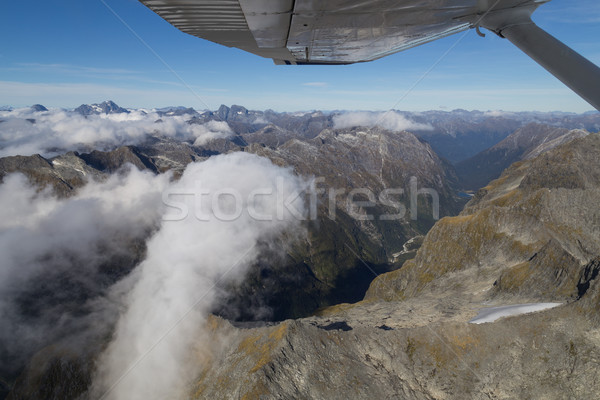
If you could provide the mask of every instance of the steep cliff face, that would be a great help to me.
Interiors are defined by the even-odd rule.
[[[398,229],[402,236],[410,238],[423,229],[416,228],[434,225],[436,215],[454,215],[461,207],[455,195],[456,176],[453,169],[437,156],[430,146],[408,132],[396,133],[377,128],[367,129],[355,128],[342,130],[325,130],[312,140],[291,140],[276,148],[253,145],[246,150],[269,158],[280,165],[291,166],[300,175],[317,177],[317,189],[321,189],[319,203],[347,214],[351,211],[348,206],[350,192],[354,189],[364,189],[373,192],[375,199],[370,207],[355,208],[357,213],[373,214],[371,219],[364,218],[362,224],[365,230],[382,231],[381,227],[374,226],[386,220],[379,217],[384,214],[397,218],[386,224],[392,229]],[[379,242],[386,252],[401,250],[402,239],[391,245],[392,237],[382,238],[380,233]],[[398,204],[390,207],[389,202],[382,202],[382,191],[399,189],[400,193],[392,192],[389,199]],[[433,196],[422,189],[432,189],[439,200],[439,212],[433,213]],[[411,194],[418,199],[417,215],[411,215]],[[356,193],[356,201],[367,200]],[[421,193],[412,193],[415,189]]]
[[[0,181],[8,174],[16,172],[22,173],[28,178],[30,182],[41,188],[48,186],[58,195],[65,196],[72,192],[74,188],[82,186],[88,179],[93,178],[99,179],[103,174],[94,168],[89,166],[75,152],[71,152],[64,155],[51,159],[47,159],[39,155],[25,156],[15,156],[0,158]]]
[[[464,290],[465,284],[460,282],[460,277],[468,274],[473,281],[467,287],[479,284],[490,299],[507,294],[526,300],[568,300],[578,296],[577,283],[583,266],[600,253],[600,208],[597,200],[600,193],[600,165],[596,162],[600,149],[600,135],[593,134],[550,151],[534,159],[515,164],[497,180],[481,190],[458,216],[441,220],[429,233],[415,259],[407,262],[402,269],[374,280],[366,298],[404,299],[412,297],[423,291],[440,289],[446,291],[455,286]]]

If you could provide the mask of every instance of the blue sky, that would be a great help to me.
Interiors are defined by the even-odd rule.
[[[278,111],[321,110],[386,110],[392,108],[403,110],[464,109],[520,111],[524,110],[585,112],[592,108],[512,45],[490,33],[483,39],[471,30],[464,37],[460,34],[369,63],[346,66],[275,66],[272,61],[187,35],[174,28],[136,0],[104,0],[152,50],[147,47],[99,0],[67,0],[45,1],[20,0],[4,2],[0,22],[0,105],[25,106],[38,103],[51,107],[70,107],[111,99],[125,107],[157,107],[176,105],[215,109],[221,104],[240,104],[252,109],[273,109]],[[595,63],[600,65],[600,2],[596,0],[554,0],[538,9],[533,18],[542,27]],[[408,94],[409,89],[459,40],[458,45]]]

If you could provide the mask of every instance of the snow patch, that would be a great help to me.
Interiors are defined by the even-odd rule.
[[[561,303],[526,303],[528,304],[523,304],[504,306],[486,308],[480,309],[476,317],[469,321],[469,323],[478,324],[493,322],[503,317],[512,316],[535,312],[556,307],[563,304]]]

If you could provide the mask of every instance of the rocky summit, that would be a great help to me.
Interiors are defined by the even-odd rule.
[[[89,105],[87,104],[83,104],[75,109],[74,112],[78,113],[84,116],[90,115],[122,113],[129,113],[128,110],[119,106],[111,100]]]

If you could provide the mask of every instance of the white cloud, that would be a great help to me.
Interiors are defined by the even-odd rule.
[[[511,113],[499,110],[492,110],[484,113],[485,116],[490,117],[498,117],[507,116],[511,114]]]
[[[121,174],[112,176],[102,183],[90,182],[72,197],[60,199],[51,194],[49,190],[38,192],[21,173],[5,176],[0,188],[0,309],[2,320],[0,326],[0,354],[10,354],[16,368],[42,346],[77,335],[74,331],[74,326],[80,327],[88,322],[85,318],[72,316],[86,306],[80,299],[76,307],[72,303],[77,292],[84,293],[92,301],[103,293],[102,279],[107,277],[100,270],[116,256],[128,257],[131,253],[130,240],[143,240],[159,225],[162,212],[161,193],[170,180],[170,174],[156,176],[148,172],[142,172],[132,167]],[[99,319],[91,321],[95,332],[100,334],[110,327],[110,321]],[[35,314],[31,317],[21,306],[23,300],[34,303]],[[52,301],[35,303],[40,296],[51,297]]]
[[[204,125],[188,124],[189,116],[160,116],[154,112],[146,113],[140,110],[134,110],[128,113],[92,115],[85,117],[76,113],[59,110],[52,110],[48,112],[33,112],[28,107],[7,112],[0,112],[0,143],[0,156],[41,154],[45,156],[52,156],[66,151],[85,149],[89,144],[100,150],[109,150],[118,146],[137,144],[146,139],[149,134],[157,134],[163,136],[174,136],[193,141],[197,145],[201,145],[214,138],[224,138],[233,134],[226,122],[211,121]],[[34,124],[26,119],[35,119]],[[160,118],[162,122],[157,123]]]
[[[168,190],[172,195],[181,194],[180,199],[192,212],[185,218],[174,221],[164,220],[159,230],[148,242],[147,258],[137,269],[138,280],[126,299],[121,317],[112,341],[100,358],[93,391],[93,396],[106,393],[105,399],[119,399],[178,398],[201,367],[202,354],[210,350],[212,344],[205,341],[208,334],[202,328],[216,295],[213,287],[219,279],[239,279],[258,254],[258,242],[269,242],[281,234],[298,228],[299,220],[285,207],[280,207],[273,197],[264,195],[265,192],[279,193],[279,200],[287,199],[289,195],[304,189],[307,184],[287,169],[274,166],[269,160],[245,153],[232,153],[189,165],[179,181]],[[270,220],[257,220],[244,211],[234,220],[217,219],[216,204],[229,215],[236,209],[229,196],[213,197],[219,193],[234,191],[240,195],[243,210],[259,210],[262,215],[273,216]],[[298,211],[305,209],[302,200],[298,198],[292,202]],[[200,189],[207,194],[199,201],[188,193],[198,193]],[[208,216],[207,220],[198,220],[198,215]]]
[[[263,117],[265,116],[259,115],[261,116],[257,116],[253,122],[253,124],[268,124],[269,122],[268,120]]]
[[[227,122],[221,121],[210,121],[203,125],[192,125],[191,129],[193,134],[195,138],[194,145],[197,146],[201,146],[205,144],[209,141],[215,139],[226,138],[234,134]]]
[[[408,119],[394,111],[382,112],[374,112],[361,111],[357,112],[349,112],[333,116],[334,128],[337,129],[349,128],[359,126],[370,127],[377,126],[395,132],[413,130],[429,130],[433,129],[431,125],[425,124],[417,123]]]
[[[303,86],[314,87],[324,87],[328,86],[328,83],[324,82],[307,82],[302,84]]]
[[[102,393],[119,381],[106,399],[169,398],[178,394],[201,367],[202,355],[214,348],[203,325],[216,297],[213,287],[218,280],[241,280],[263,245],[281,248],[281,232],[290,238],[302,233],[299,223],[306,211],[302,197],[295,196],[310,184],[294,174],[291,169],[275,166],[268,159],[246,153],[231,153],[188,165],[179,181],[172,181],[172,174],[155,175],[131,168],[100,182],[90,182],[68,198],[56,198],[49,190],[39,191],[20,174],[8,174],[0,185],[0,310],[3,318],[0,328],[0,354],[10,356],[16,366],[23,365],[40,347],[66,340],[71,351],[82,354],[108,337],[116,325],[111,344],[100,357],[91,394]],[[131,242],[128,238],[146,242],[146,258],[128,275],[109,289],[98,281],[101,269],[117,255],[131,255]],[[60,300],[34,306],[38,316],[27,317],[17,302],[25,297],[35,299],[40,295],[40,281]],[[173,222],[163,201],[164,193],[183,193],[182,200],[191,211],[188,217]],[[228,216],[236,208],[227,194],[234,191],[241,196],[243,213],[233,220],[217,219],[216,207]],[[73,303],[63,304],[73,287],[63,287],[63,281],[76,283],[75,288],[90,296],[85,303],[73,308]],[[195,193],[199,188],[214,195],[220,191],[226,195],[214,198],[204,196],[201,201],[184,193]],[[124,372],[148,351],[147,357],[120,381]],[[197,220],[196,212],[213,217],[206,221]],[[256,218],[256,212],[272,218]]]

